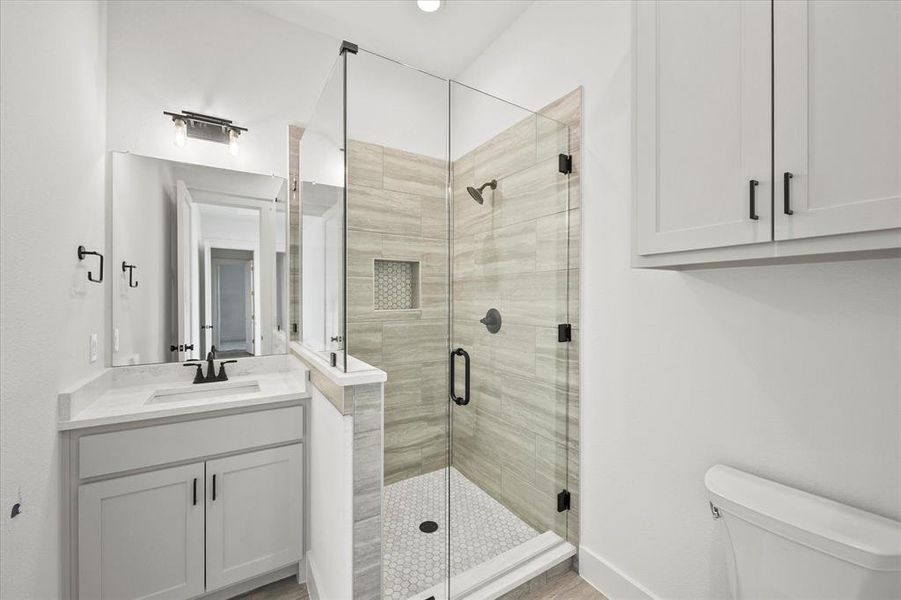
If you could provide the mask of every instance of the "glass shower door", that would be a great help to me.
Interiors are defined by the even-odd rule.
[[[449,598],[458,597],[486,583],[478,571],[499,575],[510,562],[508,553],[538,553],[552,537],[567,538],[568,464],[570,437],[569,324],[570,275],[569,132],[565,125],[456,82],[450,84],[451,255],[449,269],[451,296],[449,357],[451,414],[451,466],[449,470]],[[495,563],[498,567],[472,571],[475,566]]]

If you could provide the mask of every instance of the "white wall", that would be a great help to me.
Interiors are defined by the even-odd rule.
[[[287,175],[288,124],[308,120],[332,64],[338,56],[339,40],[276,19],[234,2],[175,2],[113,1],[109,9],[109,149],[127,151],[150,156],[245,171]],[[249,129],[240,139],[240,155],[232,158],[226,145],[189,138],[184,149],[173,145],[173,123],[161,114],[164,110],[175,112],[186,110],[221,116]]]
[[[93,257],[84,263],[77,261],[76,248],[80,243],[92,249],[104,250],[105,189],[105,12],[99,2],[0,2],[0,281],[0,519],[0,597],[50,599],[60,597],[60,540],[59,457],[56,427],[56,393],[103,366],[106,286],[86,282],[87,269],[98,271]],[[89,333],[99,334],[99,360],[91,365],[88,360]],[[9,519],[13,503],[22,502],[22,515]]]
[[[598,559],[618,569],[656,596],[679,598],[726,598],[728,591],[722,540],[709,513],[702,478],[709,465],[724,463],[887,516],[901,520],[901,261],[895,259],[680,272],[647,271],[630,269],[630,5],[625,2],[537,2],[458,79],[535,109],[582,84],[584,89],[582,300],[582,570],[600,585]]]
[[[353,417],[342,415],[318,389],[310,385],[311,396],[310,409],[310,453],[309,482],[310,497],[308,549],[307,560],[311,563],[319,595],[323,599],[352,597],[353,525],[353,476],[352,471]]]

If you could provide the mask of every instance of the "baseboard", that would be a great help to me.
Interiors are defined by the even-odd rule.
[[[305,563],[307,589],[310,600],[320,600],[320,596],[316,581],[316,574],[317,570],[314,564],[311,553],[307,551]]]
[[[583,546],[579,547],[579,575],[610,600],[655,600],[655,596],[640,584],[607,561],[598,556]]]

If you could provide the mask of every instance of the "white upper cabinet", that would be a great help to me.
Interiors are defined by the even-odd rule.
[[[681,266],[861,252],[901,253],[901,2],[893,0],[735,0],[711,1],[649,0],[634,3],[633,178],[634,266]]]
[[[821,0],[805,2],[775,2],[775,63],[774,166],[778,183],[775,196],[775,240],[785,240],[901,227],[901,2],[864,0],[852,1]],[[784,173],[792,173],[787,180],[788,198],[785,194]]]
[[[636,3],[635,142],[636,229],[638,254],[652,254],[765,242],[771,240],[771,74],[770,57],[771,23],[770,3],[757,0],[713,2],[668,1]]]

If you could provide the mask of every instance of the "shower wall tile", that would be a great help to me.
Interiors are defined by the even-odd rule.
[[[482,277],[506,274],[534,272],[536,267],[536,221],[529,221],[505,227],[497,228],[485,233],[479,233],[472,235],[462,235],[455,238],[454,251],[454,280],[470,277]]]
[[[383,185],[382,177],[383,171],[383,155],[382,146],[352,140],[348,141],[347,175],[348,185],[363,186],[376,189],[382,189]]]
[[[382,459],[383,451],[383,431],[382,427],[383,403],[383,384],[367,384],[346,388],[346,393],[352,396],[353,407],[353,600],[367,600],[380,598],[381,592],[382,551],[381,536],[383,475]]]
[[[537,163],[530,169],[520,171],[498,182],[498,188],[495,195],[496,207],[495,224],[501,226],[532,219],[566,210],[569,193],[565,177],[560,174],[558,168],[558,159],[554,157]]]
[[[349,353],[386,371],[384,423],[385,427],[384,476],[386,484],[446,466],[446,357],[448,300],[447,265],[448,257],[446,195],[447,166],[444,161],[370,144],[350,141],[348,157],[349,183],[347,248],[348,254],[348,323],[346,343]],[[417,262],[419,266],[419,308],[412,310],[374,311],[374,259]]]
[[[301,301],[300,292],[302,288],[301,282],[300,255],[301,242],[299,181],[300,159],[300,141],[304,131],[303,127],[288,125],[288,150],[289,166],[288,170],[289,188],[289,286],[290,294],[288,324],[298,324],[298,331],[294,332],[293,327],[289,327],[291,340],[300,340],[300,311]]]
[[[427,238],[440,239],[446,243],[447,237],[447,216],[446,199],[443,195],[439,197],[422,196],[420,199],[421,205],[421,236]]]
[[[474,165],[474,175],[479,185],[493,179],[500,179],[533,166],[536,160],[537,126],[537,117],[529,116],[516,124],[490,139],[473,151]]]
[[[412,363],[422,364],[424,356],[435,357],[439,356],[443,358],[447,343],[447,325],[445,320],[423,320],[403,322],[384,322],[382,335],[383,343],[383,360],[389,364]]]
[[[386,147],[383,150],[383,185],[385,189],[400,192],[434,197],[444,199],[447,176],[446,161]]]
[[[373,260],[382,256],[382,234],[354,229],[349,229],[347,233],[347,258],[346,275],[353,277],[373,277]]]
[[[444,275],[447,271],[447,240],[425,238],[417,236],[401,235],[384,235],[382,242],[382,253],[385,258],[403,260],[417,260],[423,265],[422,275],[427,276]]]
[[[453,464],[465,475],[539,531],[555,530],[577,546],[579,515],[579,381],[578,353],[580,210],[580,167],[581,90],[576,90],[541,111],[546,116],[528,117],[453,163],[452,196],[454,205],[453,322],[454,344],[466,347],[472,353],[472,401],[465,411],[454,411]],[[479,206],[466,194],[466,185],[479,185],[495,177],[499,188],[485,194],[485,203]],[[504,320],[500,333],[491,335],[478,321],[491,306],[499,309]],[[565,487],[572,495],[573,509],[562,513],[556,511],[556,494]],[[558,172],[559,153],[572,153],[574,172],[567,178]],[[573,325],[573,341],[563,344],[557,341],[557,323],[568,322]]]
[[[347,225],[348,229],[400,234],[419,233],[421,226],[420,197],[387,190],[380,190],[363,186],[355,185],[347,187]]]

